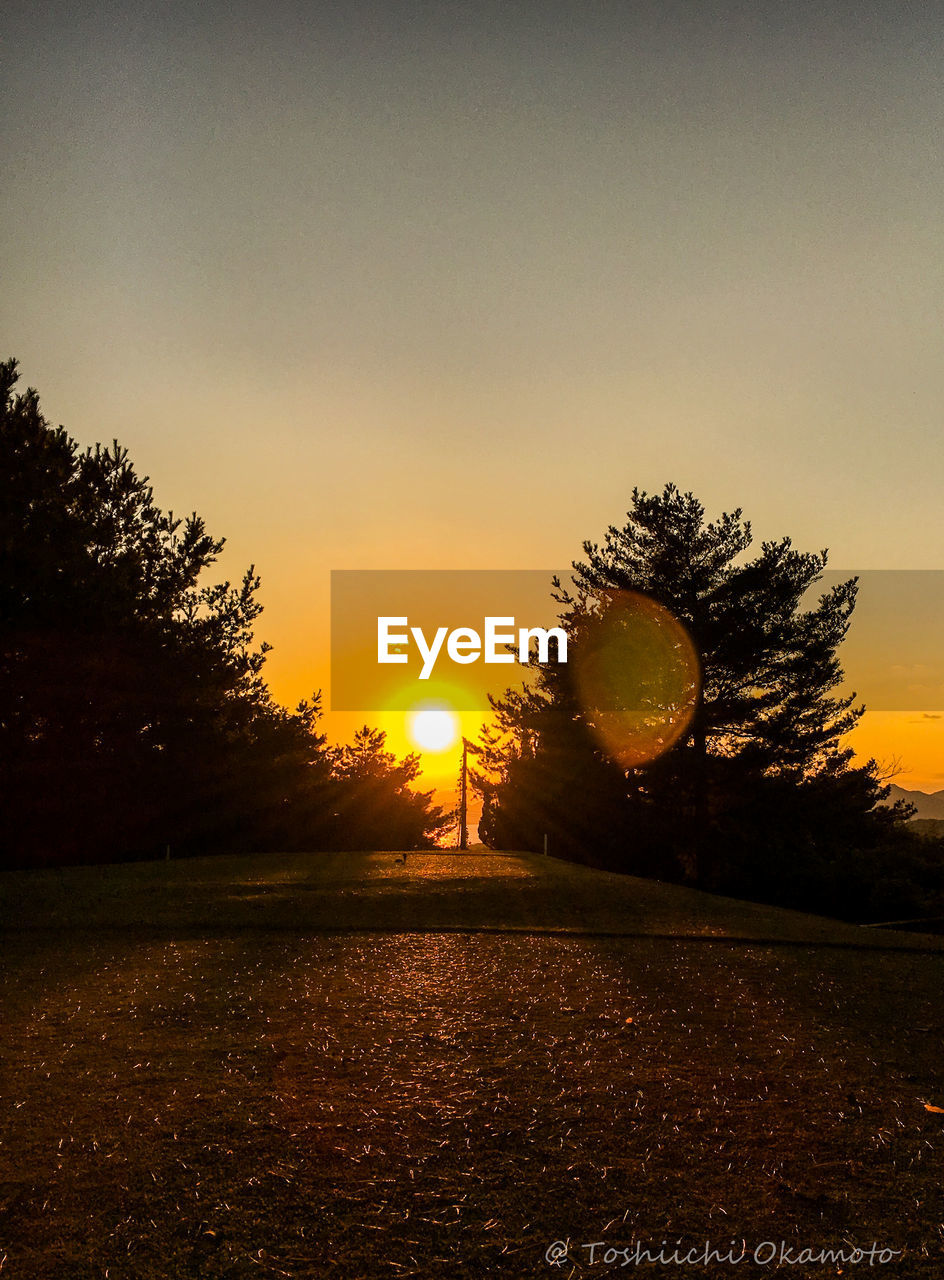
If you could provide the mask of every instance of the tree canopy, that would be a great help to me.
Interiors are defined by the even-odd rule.
[[[697,497],[670,484],[654,496],[635,489],[624,526],[610,527],[601,543],[585,542],[583,560],[574,564],[573,587],[554,583],[572,658],[568,665],[543,664],[534,682],[494,700],[496,727],[482,735],[476,781],[485,806],[480,831],[487,843],[540,849],[545,833],[559,855],[783,901],[790,898],[789,883],[817,874],[844,851],[876,848],[891,840],[904,811],[879,807],[885,795],[874,761],[858,766],[844,740],[863,712],[852,694],[840,692],[843,676],[838,651],[852,618],[856,596],[855,578],[814,593],[827,565],[827,552],[800,553],[788,537],[764,543],[752,557],[752,530],[739,509],[710,521]],[[673,625],[680,624],[695,656],[690,705],[668,705],[667,682],[651,672],[633,675],[628,704],[589,705],[581,678],[589,654],[615,637],[622,671],[639,664],[643,650],[632,643],[633,600],[654,601]],[[619,725],[684,725],[673,747],[666,731],[649,758],[614,747],[607,720]],[[681,644],[670,636],[664,643],[676,657]]]
[[[62,429],[45,421],[34,389],[18,394],[16,361],[0,362],[0,824],[3,863],[15,865],[144,856],[165,850],[208,852],[236,848],[318,848],[343,835],[344,847],[363,847],[378,830],[371,808],[351,802],[363,780],[343,752],[331,751],[319,730],[320,694],[289,711],[274,702],[261,675],[268,647],[254,640],[260,580],[251,565],[237,582],[204,580],[224,548],[195,513],[183,519],[157,507],[149,481],[137,475],[125,449],[117,443],[83,449]],[[428,844],[447,820],[426,796],[409,790],[419,770],[414,757],[400,763],[372,736],[373,795],[410,848]]]

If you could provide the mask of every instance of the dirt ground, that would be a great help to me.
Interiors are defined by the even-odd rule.
[[[691,938],[591,936],[517,932],[304,932],[284,927],[179,934],[127,922],[122,928],[48,928],[26,911],[3,938],[0,1125],[0,1278],[294,1277],[691,1275],[944,1276],[944,1013],[941,953]],[[732,1261],[652,1261],[706,1244]]]

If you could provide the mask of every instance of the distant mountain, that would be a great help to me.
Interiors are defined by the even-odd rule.
[[[916,810],[915,819],[933,819],[944,820],[944,790],[929,794],[918,790],[907,790],[892,784],[887,802],[890,806],[901,799],[915,806]]]

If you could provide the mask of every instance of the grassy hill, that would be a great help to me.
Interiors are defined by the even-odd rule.
[[[440,931],[496,930],[830,943],[834,945],[904,947],[944,945],[926,939],[875,931],[806,914],[717,896],[678,886],[590,869],[536,854],[480,852],[470,853],[331,853],[224,857],[9,873],[0,878],[0,926],[3,930],[141,928],[190,934],[250,929]]]
[[[2,876],[4,1064],[0,1119],[0,1267],[18,1280],[315,1278],[456,1277],[610,1274],[583,1246],[675,1245],[755,1248],[771,1240],[791,1251],[888,1247],[896,1280],[944,1274],[944,1197],[936,1153],[944,1147],[944,1095],[941,940],[894,935],[570,866],[526,854],[242,857]],[[837,1275],[837,1266],[789,1266],[795,1276]],[[548,1250],[564,1241],[566,1267],[548,1269]]]

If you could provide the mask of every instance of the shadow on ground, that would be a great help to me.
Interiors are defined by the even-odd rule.
[[[129,927],[204,933],[251,929],[387,931],[526,931],[771,941],[913,949],[944,950],[944,938],[866,929],[800,913],[734,900],[666,884],[598,871],[528,853],[334,853],[224,857],[128,865],[10,873],[0,878],[0,926],[1,930]]]

